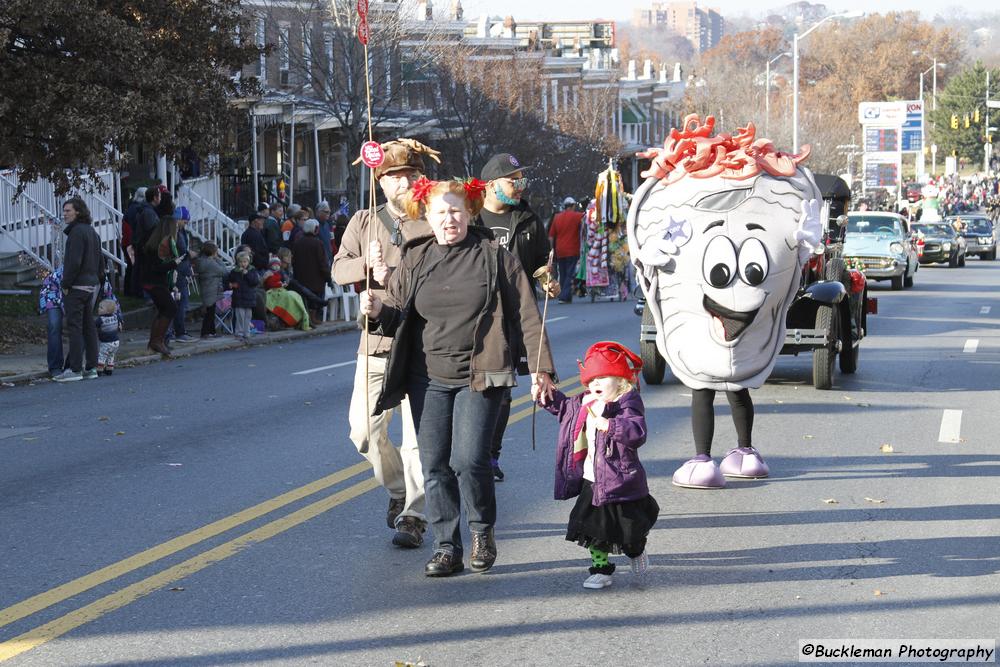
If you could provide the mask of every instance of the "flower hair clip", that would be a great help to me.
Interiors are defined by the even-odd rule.
[[[483,197],[487,183],[475,177],[473,177],[466,179],[463,184],[468,199],[477,200]]]
[[[430,192],[437,183],[423,176],[412,185],[412,199],[415,201],[420,202],[426,205]]]

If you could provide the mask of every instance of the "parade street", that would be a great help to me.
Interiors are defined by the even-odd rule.
[[[598,592],[581,588],[590,561],[586,550],[563,540],[572,502],[552,500],[556,420],[542,410],[537,415],[535,451],[527,382],[518,387],[500,461],[507,479],[498,485],[497,562],[490,572],[435,580],[423,576],[431,539],[416,551],[393,548],[385,521],[387,497],[347,437],[347,411],[355,369],[356,332],[123,369],[97,382],[45,383],[0,390],[0,656],[12,665],[218,665],[251,664],[391,665],[396,661],[442,665],[583,665],[615,656],[616,664],[795,664],[800,639],[992,639],[1000,621],[997,411],[1000,404],[1000,263],[971,259],[965,268],[922,267],[911,290],[891,291],[887,282],[872,285],[880,307],[862,344],[857,375],[836,374],[832,391],[814,390],[810,357],[781,356],[767,385],[753,392],[756,410],[754,443],[772,468],[769,480],[730,481],[726,490],[700,491],[671,486],[672,471],[693,455],[689,390],[668,375],[663,385],[641,387],[650,436],[639,452],[662,513],[649,538],[650,569],[640,586],[621,555],[613,587]],[[563,390],[579,390],[577,359],[597,340],[617,339],[637,349],[640,321],[629,303],[551,304],[548,327]],[[736,442],[727,402],[718,396],[714,455],[718,461]]]

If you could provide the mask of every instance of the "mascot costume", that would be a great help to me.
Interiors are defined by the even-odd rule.
[[[641,175],[646,179],[635,194],[627,221],[631,258],[657,328],[656,346],[676,377],[692,391],[692,422],[696,455],[673,474],[675,486],[712,489],[725,487],[725,478],[767,478],[768,467],[752,442],[754,408],[748,389],[759,388],[770,374],[785,339],[785,315],[797,291],[804,262],[822,244],[821,193],[809,171],[799,165],[809,153],[807,145],[799,156],[780,153],[767,139],[755,139],[754,125],[713,136],[714,118],[689,115],[682,130],[673,129],[663,148],[654,148],[638,156],[652,159],[652,166]],[[739,445],[727,453],[719,466],[711,459],[715,391],[726,391],[737,432]]]

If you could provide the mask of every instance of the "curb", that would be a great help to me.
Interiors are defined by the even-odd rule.
[[[235,349],[244,349],[248,347],[263,346],[287,341],[324,335],[334,335],[358,330],[358,323],[351,321],[318,326],[307,331],[291,330],[262,334],[250,339],[245,343],[231,339],[224,340],[205,346],[188,346],[174,345],[172,358],[164,359],[158,354],[149,354],[144,347],[140,354],[121,358],[116,365],[121,368],[135,367],[162,361],[167,361]],[[28,383],[35,380],[49,379],[49,374],[47,370],[0,377],[0,387],[7,387]]]

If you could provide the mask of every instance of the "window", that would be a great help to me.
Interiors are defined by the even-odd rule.
[[[262,49],[264,48],[266,43],[265,22],[264,18],[258,18],[257,21],[256,36],[257,46]],[[259,71],[258,73],[260,82],[263,86],[266,82],[266,57],[262,51],[259,57]]]
[[[303,73],[304,85],[311,88],[312,82],[312,66],[313,62],[311,30],[310,24],[306,22],[303,27],[303,55],[304,69]]]
[[[282,21],[279,25],[279,69],[286,72],[289,70],[290,62],[290,24]]]

